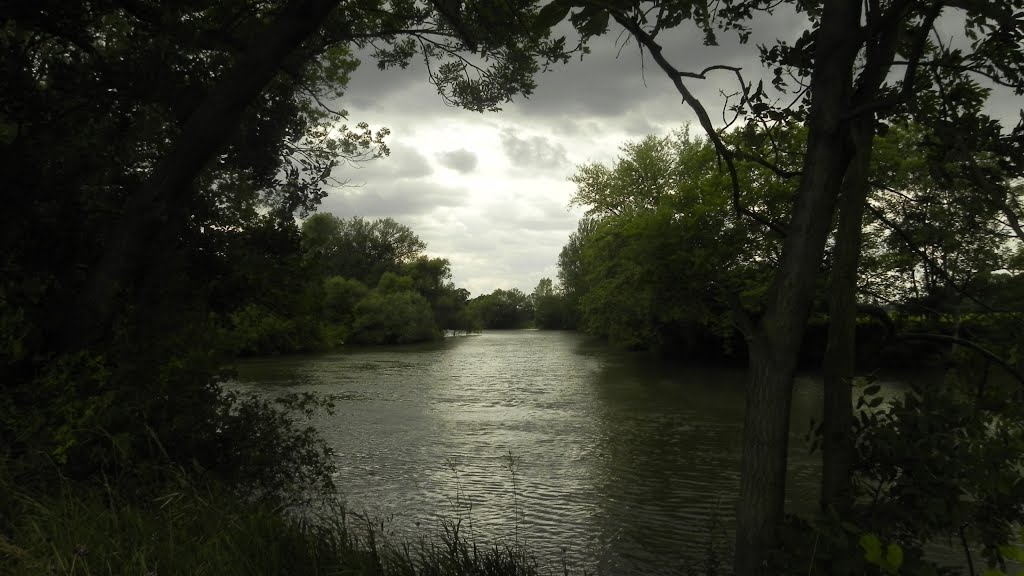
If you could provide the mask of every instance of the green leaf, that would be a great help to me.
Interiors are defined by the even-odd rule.
[[[1012,560],[1016,562],[1024,562],[1024,550],[1016,546],[1010,545],[1004,545],[999,547],[999,554],[1005,559]]]
[[[880,563],[881,559],[881,544],[877,536],[871,533],[860,536],[859,543],[865,553],[865,558],[868,562],[876,565]]]
[[[537,14],[534,22],[541,28],[551,28],[566,18],[570,9],[570,3],[564,0],[556,0],[542,7]]]
[[[890,543],[887,548],[885,561],[888,569],[894,572],[898,571],[902,565],[904,557],[902,549],[897,543]]]
[[[862,392],[866,396],[872,396],[876,394],[880,391],[880,384],[875,384],[868,386]]]

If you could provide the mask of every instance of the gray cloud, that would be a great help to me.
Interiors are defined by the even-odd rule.
[[[361,216],[370,218],[393,217],[399,220],[418,217],[440,208],[459,206],[466,201],[468,194],[463,190],[453,189],[425,181],[399,181],[368,184],[364,186],[342,188],[334,191],[322,202],[321,211],[330,212],[341,217]]]
[[[495,223],[494,229],[510,230],[517,234],[526,232],[545,234],[553,232],[568,235],[565,231],[575,229],[578,217],[570,212],[561,200],[536,194],[528,196],[524,194],[524,201],[506,197],[490,202],[481,215],[488,220]]]
[[[502,148],[509,159],[518,169],[539,170],[563,169],[568,162],[567,153],[565,147],[558,143],[552,143],[549,139],[539,136],[520,137],[516,131],[511,129],[504,129],[501,134]]]
[[[352,76],[346,95],[333,105],[350,110],[352,122],[363,121],[392,128],[392,156],[355,169],[338,170],[336,177],[366,184],[361,188],[339,190],[324,201],[324,209],[342,215],[391,216],[412,227],[428,244],[431,253],[451,259],[455,281],[477,293],[516,286],[529,292],[541,276],[553,277],[558,252],[576,226],[578,212],[565,209],[566,177],[573,172],[573,163],[611,160],[624,140],[668,132],[696,119],[667,77],[646,53],[642,57],[635,43],[618,45],[619,29],[591,42],[592,53],[537,76],[537,90],[528,98],[518,97],[497,115],[482,115],[446,106],[428,80],[424,64],[415,58],[408,70],[377,70],[367,52],[359,55],[365,62]],[[779,9],[774,16],[758,16],[749,44],[739,45],[734,34],[720,33],[721,47],[703,47],[701,34],[690,26],[664,32],[658,39],[668,60],[680,70],[698,73],[714,63],[740,67],[745,81],[770,86],[770,71],[763,69],[758,59],[757,44],[773,45],[777,39],[793,42],[806,25],[803,17]],[[439,131],[440,124],[482,124],[499,127],[500,149],[519,172],[489,174],[490,155],[474,149],[461,133]],[[714,123],[722,125],[723,95],[738,90],[736,77],[729,71],[713,71],[704,80],[686,79],[686,87],[703,103]],[[505,179],[504,191],[491,193],[485,185],[469,191],[425,181],[440,164],[463,173],[473,172],[475,180]],[[1020,99],[997,92],[990,106],[994,113],[1015,119]],[[424,155],[412,146],[400,143],[408,134],[440,143]],[[558,29],[573,43],[577,36],[564,27]],[[523,188],[507,194],[510,175],[511,185]],[[478,165],[473,151],[479,153],[482,161]]]
[[[389,156],[368,161],[358,166],[344,165],[337,168],[332,174],[334,178],[354,184],[359,185],[380,183],[398,179],[414,179],[426,177],[433,173],[433,169],[426,157],[413,147],[400,143],[390,142],[389,147],[391,152]]]
[[[478,161],[476,154],[466,149],[459,149],[441,153],[437,155],[438,161],[443,165],[462,174],[470,173],[476,168]]]
[[[369,59],[353,74],[347,93],[336,106],[350,109],[352,120],[390,126],[394,140],[422,131],[425,124],[454,123],[492,123],[504,129],[499,133],[501,151],[519,172],[484,176],[523,179],[523,189],[513,194],[498,193],[481,203],[481,189],[472,193],[423,181],[434,163],[464,173],[484,170],[467,142],[452,140],[441,145],[442,154],[426,158],[411,146],[393,145],[393,157],[368,164],[364,169],[343,173],[355,181],[365,182],[365,187],[331,194],[323,209],[369,217],[392,216],[413,228],[428,244],[431,253],[451,259],[455,281],[477,293],[516,286],[529,292],[541,276],[553,277],[558,253],[575,227],[579,215],[565,207],[565,177],[572,173],[574,164],[615,154],[622,140],[652,133],[663,134],[695,119],[663,72],[646,56],[643,60],[635,45],[618,46],[616,29],[592,42],[592,53],[537,76],[537,90],[528,98],[518,98],[497,115],[481,115],[445,106],[428,79],[423,63],[416,61],[406,70],[377,71]],[[698,71],[711,64],[743,65],[746,80],[756,82],[762,73],[754,44],[759,37],[787,37],[786,31],[800,25],[784,18],[769,26],[760,24],[750,45],[741,46],[723,34],[721,48],[702,47],[700,34],[681,29],[659,37],[667,57],[681,70]],[[717,119],[721,108],[720,91],[733,92],[736,80],[727,73],[714,73],[705,81],[688,81],[688,87],[705,102],[710,114]],[[433,137],[444,138],[435,128],[430,128]]]

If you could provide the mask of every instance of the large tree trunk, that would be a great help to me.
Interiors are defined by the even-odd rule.
[[[873,139],[873,116],[869,115],[857,120],[851,128],[855,151],[843,181],[838,208],[838,222],[835,238],[835,248],[829,290],[829,324],[824,371],[824,415],[822,431],[823,465],[821,504],[824,510],[833,509],[842,516],[849,510],[851,491],[850,475],[853,458],[851,431],[852,425],[852,380],[855,368],[857,303],[856,299],[857,271],[861,249],[863,212],[868,190],[868,178]]]
[[[145,184],[128,199],[120,217],[106,239],[104,250],[72,310],[68,311],[59,349],[73,350],[94,342],[106,333],[114,316],[119,293],[146,276],[148,271],[162,265],[158,258],[168,247],[160,245],[176,241],[183,219],[173,217],[171,211],[189,204],[189,193],[195,179],[213,157],[225,144],[237,126],[243,113],[278,72],[281,65],[307,38],[319,29],[340,0],[293,0],[263,30],[256,34],[245,52],[234,66],[220,78],[188,120],[168,154],[154,170]]]
[[[782,260],[771,287],[765,313],[754,332],[750,349],[750,379],[747,392],[734,570],[737,575],[765,574],[769,552],[776,544],[776,534],[783,518],[792,380],[807,319],[811,309],[814,286],[828,233],[831,229],[836,198],[849,157],[848,132],[841,114],[847,110],[852,91],[853,64],[860,42],[858,35],[861,4],[846,0],[827,0],[824,5],[815,50],[815,65],[812,77],[814,92],[808,124],[808,146],[794,208],[783,247]]]

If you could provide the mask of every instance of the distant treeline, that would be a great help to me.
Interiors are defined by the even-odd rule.
[[[469,302],[469,315],[485,329],[515,329],[528,328],[553,329],[575,329],[575,320],[567,299],[562,291],[553,285],[552,279],[542,278],[532,293],[528,295],[516,288],[508,290],[499,289],[489,294],[478,296]]]
[[[469,291],[453,285],[449,260],[425,255],[426,244],[409,228],[390,218],[372,220],[356,217],[346,219],[319,212],[303,222],[298,246],[292,246],[291,257],[267,258],[260,254],[225,296],[235,302],[225,323],[239,354],[254,355],[327,349],[343,344],[401,344],[439,339],[444,331],[468,332],[480,329],[479,321],[468,308]],[[282,233],[282,241],[287,244],[290,239]]]

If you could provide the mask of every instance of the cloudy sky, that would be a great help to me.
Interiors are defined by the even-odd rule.
[[[670,83],[649,58],[642,61],[634,43],[623,46],[615,29],[592,43],[592,54],[538,76],[538,88],[529,99],[520,98],[497,113],[474,113],[446,106],[429,83],[422,67],[379,72],[369,57],[352,78],[340,105],[349,111],[349,120],[390,128],[390,157],[338,170],[334,176],[358,185],[334,190],[320,208],[338,216],[391,217],[411,227],[427,244],[430,255],[450,258],[455,282],[475,294],[516,287],[530,293],[541,277],[555,278],[558,253],[577,223],[583,209],[567,207],[575,186],[566,180],[581,163],[614,161],[623,142],[650,134],[662,135],[696,120]],[[697,71],[707,65],[718,63],[743,66],[746,79],[756,81],[761,75],[755,43],[773,44],[776,38],[793,41],[802,29],[802,19],[780,16],[759,20],[750,44],[742,46],[723,33],[720,48],[703,47],[700,34],[683,28],[661,37],[666,55],[679,69]],[[735,92],[735,79],[723,72],[707,81],[689,81],[689,85],[714,116],[720,116],[723,92]]]

